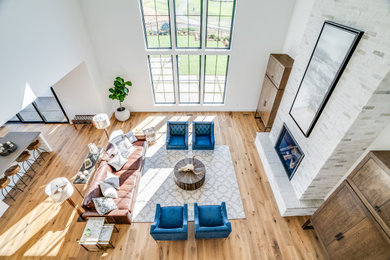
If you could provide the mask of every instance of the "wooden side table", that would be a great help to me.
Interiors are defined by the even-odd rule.
[[[113,232],[119,232],[119,231],[114,224],[109,224],[105,223],[106,221],[106,217],[90,217],[83,232],[83,234],[79,242],[82,247],[88,251],[96,251],[105,250],[108,248],[114,248],[113,244],[111,240]]]

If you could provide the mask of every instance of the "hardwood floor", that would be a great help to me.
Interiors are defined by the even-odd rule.
[[[215,120],[216,144],[229,144],[235,168],[247,220],[232,220],[232,233],[228,239],[194,240],[193,221],[189,226],[189,237],[187,241],[171,241],[155,242],[149,234],[150,224],[140,223],[119,226],[120,231],[114,239],[115,248],[102,252],[89,253],[77,244],[86,223],[76,222],[77,214],[67,203],[53,204],[44,192],[45,185],[53,179],[62,176],[72,179],[77,172],[88,150],[87,143],[94,142],[101,146],[106,144],[106,138],[103,131],[90,126],[84,126],[76,130],[70,125],[33,125],[10,124],[0,129],[0,137],[11,131],[41,131],[53,148],[54,152],[45,156],[46,162],[37,167],[37,175],[27,183],[28,187],[24,188],[24,192],[15,193],[16,201],[4,200],[11,206],[0,219],[0,258],[18,259],[22,258],[73,259],[176,259],[326,259],[325,254],[313,230],[302,230],[301,226],[308,217],[294,217],[282,218],[279,214],[273,195],[254,144],[255,134],[263,128],[253,117],[253,113],[209,112],[211,113],[132,113],[131,119],[124,123],[113,120],[109,132],[120,128],[126,131],[132,129],[139,133],[148,126],[155,126],[159,137],[157,145],[164,143],[165,133],[165,121],[170,120]],[[76,191],[74,201],[82,202]]]

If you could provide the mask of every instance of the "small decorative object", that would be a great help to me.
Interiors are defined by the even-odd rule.
[[[110,99],[119,101],[120,107],[116,109],[115,114],[116,119],[120,121],[126,121],[130,116],[130,112],[129,110],[122,106],[122,103],[127,96],[129,92],[129,89],[125,86],[132,86],[132,82],[130,81],[126,81],[122,78],[117,76],[114,82],[114,87],[109,89],[110,94],[109,97]]]
[[[186,165],[178,169],[181,171],[186,172],[190,172],[196,175],[198,175],[204,172],[195,172],[195,166],[194,162],[195,156],[193,156],[192,159],[192,163]]]
[[[77,176],[81,176],[83,173],[84,172],[80,171],[77,173]]]
[[[6,143],[2,144],[0,142],[0,155],[2,156],[6,156],[10,154],[16,150],[17,149],[17,145],[12,142],[8,141]]]
[[[86,158],[88,159],[85,159],[84,163],[85,169],[88,169],[92,167],[93,165],[93,163],[90,158]]]
[[[88,145],[90,153],[93,155],[94,155],[98,154],[99,150],[97,146],[93,143],[89,143]]]
[[[155,143],[156,139],[156,135],[155,128],[153,127],[151,127],[146,129],[142,132],[145,134],[148,146],[149,145],[153,145]]]
[[[82,173],[79,177],[81,180],[85,180],[86,179],[86,175]]]
[[[83,173],[84,175],[88,175],[89,171],[88,173],[88,170],[84,170]]]
[[[85,236],[87,237],[91,236],[91,231],[88,227],[85,231]]]
[[[309,136],[338,81],[363,34],[361,31],[332,22],[326,21],[323,26],[316,44],[291,108],[289,113],[300,129],[305,136]]]
[[[304,154],[286,126],[285,124],[284,124],[275,147],[275,149],[286,171],[289,180],[291,180],[303,158]]]

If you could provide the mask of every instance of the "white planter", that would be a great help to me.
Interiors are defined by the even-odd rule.
[[[130,111],[124,107],[122,107],[123,110],[121,111],[119,107],[115,112],[115,116],[117,120],[121,121],[125,121],[129,119],[130,117]]]

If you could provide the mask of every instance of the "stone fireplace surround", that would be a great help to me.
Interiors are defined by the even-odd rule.
[[[388,42],[390,35],[390,21],[388,17],[389,8],[386,0],[379,0],[369,5],[363,0],[339,1],[327,0],[317,1],[314,5],[301,42],[299,46],[292,71],[272,129],[270,133],[258,133],[255,142],[262,162],[281,214],[283,216],[311,215],[320,205],[356,161],[390,121],[390,46]],[[289,111],[323,23],[326,19],[359,29],[365,32],[362,38],[317,122],[309,138],[304,137],[290,116]],[[275,144],[284,122],[305,154],[305,157],[290,182],[274,148]]]

